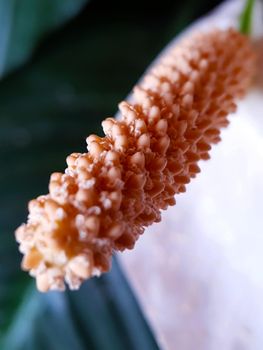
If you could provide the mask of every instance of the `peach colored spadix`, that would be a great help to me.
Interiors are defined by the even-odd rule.
[[[211,145],[220,141],[220,129],[228,124],[227,115],[236,110],[235,100],[243,96],[252,78],[254,67],[254,55],[248,38],[231,29],[194,34],[169,50],[147,74],[139,85],[135,88],[130,102],[122,102],[119,106],[122,117],[118,120],[110,118],[101,123],[106,136],[101,138],[93,134],[87,138],[88,153],[74,153],[67,157],[68,168],[63,173],[55,173],[50,176],[49,193],[29,202],[29,212],[28,222],[17,229],[16,237],[20,245],[20,250],[24,255],[22,267],[37,279],[37,286],[40,291],[46,291],[50,289],[64,290],[66,282],[71,289],[77,289],[86,278],[98,275],[110,269],[112,255],[115,250],[131,249],[146,226],[161,220],[161,210],[175,204],[175,195],[185,191],[185,186],[200,170],[197,164],[200,159],[208,159]]]

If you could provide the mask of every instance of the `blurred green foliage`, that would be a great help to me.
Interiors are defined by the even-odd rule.
[[[38,41],[45,33],[60,25],[78,13],[80,9],[84,6],[87,0],[31,0],[0,0],[0,76],[2,76],[23,62],[29,57]]]
[[[1,204],[0,221],[0,350],[47,349],[51,350],[84,349],[114,350],[123,349],[156,349],[157,345],[138,305],[116,261],[111,273],[99,279],[90,280],[77,292],[39,294],[27,273],[20,272],[20,257],[14,238],[13,231],[26,217],[26,204],[28,200],[46,192],[50,172],[64,170],[66,155],[74,151],[85,151],[85,137],[90,133],[100,132],[100,121],[116,112],[117,103],[125,97],[150,63],[167,42],[195,18],[211,8],[217,2],[205,0],[200,3],[190,0],[179,2],[165,0],[160,3],[136,0],[129,4],[116,1],[90,1],[72,21],[39,41],[43,34],[78,12],[85,1],[70,0],[56,1],[38,0],[0,1],[0,70],[6,73],[28,59],[27,63],[21,66],[0,81],[0,158],[1,162],[0,183]],[[12,35],[3,36],[12,24]]]

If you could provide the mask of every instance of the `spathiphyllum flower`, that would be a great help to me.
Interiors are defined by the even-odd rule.
[[[56,290],[64,290],[66,282],[71,289],[77,289],[83,281],[92,276],[97,276],[110,269],[112,253],[133,248],[135,243],[146,227],[161,220],[161,211],[175,204],[175,197],[186,190],[186,185],[200,171],[198,161],[208,159],[211,145],[220,141],[220,129],[228,125],[228,115],[236,110],[236,101],[244,95],[252,79],[254,70],[254,56],[249,39],[234,29],[214,29],[208,32],[198,32],[190,35],[166,52],[151,69],[140,83],[134,90],[129,102],[121,102],[119,106],[121,117],[117,119],[109,118],[103,121],[102,126],[106,137],[92,135],[87,138],[88,153],[74,153],[68,156],[65,173],[52,173],[49,186],[49,194],[41,196],[29,203],[29,211],[28,222],[17,229],[16,238],[20,245],[20,250],[24,255],[22,267],[36,277],[39,291]]]

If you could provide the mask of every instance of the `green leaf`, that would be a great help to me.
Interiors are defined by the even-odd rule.
[[[68,292],[63,294],[52,292],[48,294],[41,294],[36,291],[34,286],[30,285],[25,294],[23,301],[18,310],[14,321],[5,336],[1,346],[2,350],[14,349],[18,350],[43,349],[83,350],[90,349],[116,350],[131,349],[158,350],[158,347],[143,317],[136,301],[116,262],[115,261],[112,273],[101,278],[91,280],[81,287],[80,291],[73,293]]]
[[[44,34],[52,29],[57,27],[79,12],[79,11],[87,1],[85,0],[0,0],[0,77],[9,72],[20,64],[25,62],[32,53],[38,41]]]
[[[88,134],[100,132],[100,121],[108,116],[115,115],[117,103],[124,98],[149,64],[169,40],[173,36],[196,15],[202,13],[197,10],[183,22],[177,15],[178,11],[184,13],[190,1],[178,4],[171,0],[156,4],[154,11],[149,10],[149,4],[135,0],[129,11],[126,10],[127,4],[117,2],[102,2],[98,0],[90,4],[80,16],[41,46],[32,61],[0,82],[0,159],[1,163],[0,182],[0,239],[0,350],[83,349],[115,350],[122,349],[155,349],[157,346],[129,287],[115,262],[112,272],[102,278],[89,281],[77,292],[38,294],[29,276],[20,270],[21,257],[18,252],[13,233],[16,227],[26,219],[26,204],[28,200],[46,192],[50,173],[64,170],[66,155],[74,151],[80,152],[85,151],[85,139]]]

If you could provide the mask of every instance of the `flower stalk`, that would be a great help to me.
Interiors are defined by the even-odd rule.
[[[252,18],[255,1],[256,0],[247,0],[246,2],[243,10],[240,17],[240,23],[239,28],[240,32],[246,35],[250,35],[252,30]]]

